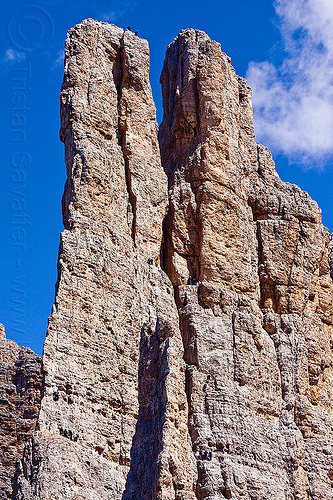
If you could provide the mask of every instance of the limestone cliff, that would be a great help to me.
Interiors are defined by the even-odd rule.
[[[142,498],[173,498],[181,491],[179,498],[194,498],[193,487],[195,480],[191,465],[192,453],[189,445],[182,341],[171,282],[159,266],[163,223],[167,205],[167,179],[161,165],[157,135],[156,113],[149,82],[149,44],[130,32],[109,24],[86,20],[69,31],[65,49],[65,72],[61,95],[61,138],[64,143],[68,178],[63,199],[64,231],[61,236],[57,290],[44,347],[45,388],[38,422],[39,431],[27,452],[27,461],[40,462],[30,478],[25,474],[20,479],[18,498],[97,498],[101,499]],[[61,435],[65,429],[79,440],[74,442]]]
[[[328,253],[329,233],[321,224],[321,214],[316,203],[296,186],[282,182],[277,175],[271,155],[265,147],[256,145],[252,119],[251,92],[243,78],[237,77],[228,57],[221,52],[220,46],[201,31],[184,30],[168,48],[161,79],[164,105],[164,117],[160,132],[162,162],[169,179],[170,206],[165,228],[164,266],[174,284],[185,351],[190,434],[197,459],[198,480],[197,495],[199,499],[233,498],[238,499],[333,499],[332,480],[333,375],[332,370],[332,283],[329,270]],[[212,451],[212,461],[200,460],[201,450]],[[188,284],[194,277],[198,284]]]
[[[59,252],[57,288],[43,353],[45,377],[37,430],[26,446],[15,476],[15,500],[49,499],[190,500],[244,499],[305,500],[333,499],[333,471],[332,282],[329,265],[329,232],[322,226],[320,209],[303,190],[280,180],[268,150],[255,142],[252,115],[251,92],[243,78],[238,77],[219,44],[199,30],[183,30],[168,47],[161,77],[164,115],[159,133],[149,79],[149,51],[147,42],[130,31],[88,19],[69,31],[65,51],[65,72],[61,95],[61,139],[64,143],[68,178],[63,199],[64,227]]]

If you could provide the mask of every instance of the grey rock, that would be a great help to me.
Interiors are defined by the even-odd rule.
[[[149,45],[130,31],[87,19],[69,31],[65,53],[65,72],[61,95],[61,137],[64,143],[68,178],[63,199],[64,230],[59,251],[57,291],[44,348],[45,387],[36,431],[26,446],[15,476],[15,499],[20,500],[46,499],[198,500],[314,500],[333,499],[333,396],[332,319],[333,285],[330,273],[329,234],[321,222],[321,213],[316,203],[299,187],[280,181],[270,151],[255,142],[250,91],[245,80],[235,74],[229,57],[202,31],[186,29],[168,47],[161,77],[164,112],[158,143],[155,110],[149,82]],[[79,437],[73,443],[68,431]]]
[[[65,49],[65,72],[61,95],[61,138],[65,144],[65,157],[68,176],[63,199],[64,226],[59,253],[57,290],[44,347],[45,390],[38,422],[38,434],[24,457],[23,471],[18,480],[19,499],[70,498],[125,498],[194,498],[195,477],[191,465],[192,453],[189,443],[184,375],[183,348],[172,285],[159,265],[162,240],[162,224],[167,205],[167,179],[161,165],[157,133],[156,113],[149,82],[149,56],[148,43],[127,30],[88,19],[69,31]],[[82,461],[84,456],[93,456],[89,460],[97,469],[92,484]],[[68,444],[68,437],[62,435],[65,429],[78,437],[78,442]],[[71,479],[58,480],[67,470],[71,461]],[[32,474],[28,473],[36,455],[38,464]],[[85,478],[78,490],[76,476]],[[47,446],[49,438],[54,445]]]
[[[185,351],[190,432],[198,470],[197,498],[210,500],[219,498],[246,499],[332,499],[332,353],[330,340],[332,333],[332,288],[328,255],[329,233],[321,224],[321,213],[316,203],[298,187],[281,181],[276,173],[274,163],[268,150],[255,142],[252,118],[251,92],[244,79],[236,76],[228,57],[222,53],[219,45],[202,32],[195,30],[183,30],[168,48],[161,78],[164,108],[164,118],[160,130],[161,158],[169,179],[170,207],[166,225],[164,265],[175,287]],[[206,450],[212,451],[212,460],[205,459]]]

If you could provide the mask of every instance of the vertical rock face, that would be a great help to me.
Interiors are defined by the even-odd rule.
[[[332,288],[328,260],[329,232],[322,226],[320,210],[304,191],[279,179],[270,154],[266,148],[255,143],[252,119],[251,92],[244,79],[236,76],[228,57],[221,52],[220,46],[201,31],[184,30],[168,48],[161,78],[163,95],[164,117],[160,132],[162,163],[169,177],[170,206],[165,225],[164,266],[175,287],[185,351],[190,434],[197,461],[198,478],[197,499],[233,498],[256,499],[313,499],[332,498],[332,336]]]
[[[168,232],[173,239],[167,249],[170,253],[166,260],[167,269],[175,285],[186,284],[190,276],[216,284],[225,284],[231,289],[255,299],[259,297],[259,283],[257,269],[256,239],[252,227],[252,212],[247,202],[249,178],[255,168],[257,156],[250,110],[249,92],[243,79],[237,77],[228,57],[222,53],[218,43],[210,40],[206,33],[187,29],[168,48],[161,79],[163,95],[164,117],[160,132],[161,149],[163,164],[170,180],[171,192],[171,206],[168,223],[174,229]]]
[[[167,179],[161,164],[157,134],[156,113],[149,82],[149,44],[127,30],[88,19],[69,31],[65,49],[65,72],[61,95],[61,138],[64,143],[68,177],[63,199],[64,231],[61,236],[57,290],[44,348],[45,391],[38,422],[39,431],[25,454],[26,471],[20,478],[17,498],[76,498],[123,499],[152,498],[193,498],[194,480],[190,463],[192,453],[188,443],[187,412],[182,342],[172,284],[159,266],[162,240],[162,223],[167,207]],[[65,432],[79,437],[76,443],[61,435]],[[83,460],[87,460],[95,472],[88,472]]]
[[[65,51],[65,72],[61,95],[61,138],[64,143],[68,178],[63,199],[64,230],[59,251],[57,288],[43,353],[45,380],[37,427],[15,472],[15,500],[195,500],[241,499],[248,500],[333,500],[333,465],[332,282],[329,266],[329,233],[322,225],[318,204],[296,186],[280,181],[269,151],[255,142],[252,115],[251,92],[243,78],[238,77],[220,46],[201,31],[183,30],[168,48],[161,77],[164,111],[159,137],[149,79],[149,44],[128,30],[87,19],[69,31]],[[0,349],[4,349],[4,399],[1,474],[6,499],[10,497],[10,480],[26,439],[34,430],[41,376],[30,350],[31,365],[13,342],[9,345],[0,329]],[[29,421],[22,436],[18,431],[22,410]],[[28,412],[26,393],[20,393],[18,387],[32,387]],[[14,399],[18,412],[10,414]],[[4,479],[5,466],[11,473]],[[7,439],[13,433],[15,444]],[[19,366],[24,375],[17,376]]]
[[[42,380],[41,359],[28,348],[20,348],[15,342],[6,339],[4,327],[0,324],[0,499],[3,500],[12,498],[12,483],[15,471],[16,461],[21,458],[24,446],[31,436],[35,428],[40,405]]]

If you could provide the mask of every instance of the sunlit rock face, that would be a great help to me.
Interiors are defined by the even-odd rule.
[[[63,199],[64,231],[61,236],[58,266],[59,274],[55,299],[44,347],[45,387],[38,424],[39,430],[25,455],[26,463],[38,462],[38,467],[20,477],[18,498],[92,498],[104,499],[173,497],[179,491],[180,498],[194,498],[195,471],[191,467],[192,453],[188,434],[183,349],[172,284],[160,266],[163,221],[168,206],[167,179],[161,164],[157,134],[156,112],[149,81],[149,44],[131,32],[106,23],[86,20],[69,31],[65,47],[65,68],[61,96],[61,138],[65,145],[65,155],[68,178]]]
[[[329,233],[321,224],[321,213],[316,203],[296,186],[280,181],[268,149],[255,143],[252,115],[251,92],[244,79],[236,75],[228,56],[222,53],[219,44],[199,30],[183,30],[168,48],[161,78],[163,95],[164,119],[159,131],[162,163],[168,176],[170,205],[165,227],[164,267],[174,285],[183,339],[189,409],[189,428],[198,471],[197,494],[198,499],[283,499],[332,498],[332,320],[332,282],[330,277],[328,253]],[[205,451],[211,452],[211,461],[202,456]]]
[[[14,480],[16,500],[48,499],[183,500],[247,499],[304,500],[333,499],[332,414],[332,284],[329,265],[329,233],[321,224],[321,213],[316,203],[299,187],[280,181],[268,149],[255,143],[250,90],[243,78],[238,77],[219,44],[199,30],[186,29],[168,47],[161,77],[164,117],[159,132],[149,80],[149,44],[128,30],[89,19],[69,30],[65,51],[65,72],[61,95],[61,132],[68,176],[63,199],[64,231],[61,236],[56,295],[44,348],[43,362],[45,377],[37,430],[26,446]]]

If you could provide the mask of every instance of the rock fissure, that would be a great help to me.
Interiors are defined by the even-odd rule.
[[[136,198],[133,192],[132,187],[132,181],[128,157],[126,151],[126,131],[125,127],[121,125],[121,118],[119,118],[119,129],[121,137],[121,145],[122,149],[125,168],[125,176],[128,195],[129,201],[131,208],[131,216],[132,220],[131,227],[131,235],[133,242],[134,246],[136,246],[136,240],[135,242],[136,234]]]
[[[120,70],[120,75],[119,84],[117,85],[118,103],[118,122],[119,142],[122,151],[125,169],[125,176],[129,202],[131,209],[131,214],[129,215],[132,219],[131,226],[131,234],[134,246],[136,246],[135,238],[136,236],[136,197],[133,192],[132,187],[132,182],[131,171],[129,165],[129,161],[127,148],[126,133],[127,129],[126,124],[126,116],[122,115],[121,98],[122,100],[122,89],[124,74],[123,65],[125,64],[124,57],[125,48],[124,47],[124,35],[120,42],[120,54],[119,58]]]

